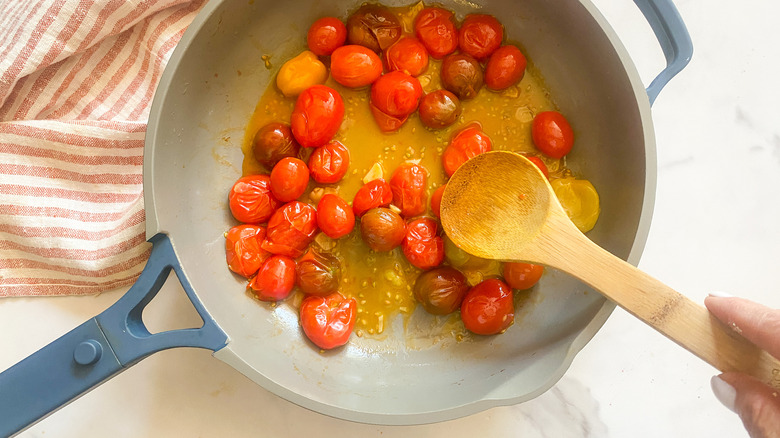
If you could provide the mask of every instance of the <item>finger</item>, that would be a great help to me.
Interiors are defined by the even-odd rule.
[[[778,391],[749,376],[739,373],[725,373],[713,379],[713,390],[721,401],[739,415],[746,429],[752,438],[780,438],[780,398]],[[730,386],[734,390],[728,390],[718,379]]]
[[[710,296],[705,299],[705,305],[715,317],[756,345],[775,357],[780,359],[780,310],[775,310],[745,299],[731,297],[727,298]]]

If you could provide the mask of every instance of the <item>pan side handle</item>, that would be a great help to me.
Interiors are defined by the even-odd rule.
[[[653,30],[666,58],[667,66],[660,72],[646,89],[651,106],[660,92],[670,80],[688,64],[693,54],[693,45],[688,31],[678,11],[671,0],[633,0],[643,14]]]
[[[21,361],[0,374],[0,436],[8,436],[18,433],[151,354],[165,349],[177,347],[198,347],[216,351],[227,345],[227,336],[208,315],[183,274],[170,240],[163,233],[152,237],[153,248],[148,262],[135,284],[112,306]],[[155,296],[167,279],[171,269],[175,271],[180,282],[204,322],[200,328],[175,330],[151,334],[142,322],[142,310]]]

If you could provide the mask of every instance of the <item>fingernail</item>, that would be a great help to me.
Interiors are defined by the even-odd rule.
[[[718,376],[713,376],[711,380],[711,387],[716,398],[726,407],[733,412],[736,412],[735,409],[736,392],[735,388]]]
[[[724,298],[730,298],[734,297],[734,296],[725,292],[721,291],[713,291],[709,293],[710,296]]]

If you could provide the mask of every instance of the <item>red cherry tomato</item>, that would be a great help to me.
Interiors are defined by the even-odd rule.
[[[537,166],[548,179],[549,177],[549,171],[545,163],[538,157],[530,155],[525,155],[526,158]]]
[[[574,140],[573,130],[564,116],[558,112],[554,111],[546,111],[536,115],[532,123],[532,137],[535,145],[540,151],[551,158],[560,159],[571,151]]]
[[[500,47],[503,39],[503,26],[496,18],[490,15],[480,14],[473,14],[466,17],[461,26],[459,33],[459,46],[460,50],[479,60],[484,60]]]
[[[525,71],[527,62],[525,57],[517,47],[511,45],[507,45],[499,48],[491,55],[485,68],[485,83],[487,87],[493,90],[503,90],[518,83],[523,78]]]
[[[533,287],[540,279],[544,271],[544,267],[540,265],[517,262],[508,262],[503,265],[503,276],[508,286],[514,289],[523,290]]]
[[[417,109],[422,93],[422,88],[419,81],[415,78],[404,72],[398,71],[393,71],[382,76],[372,85],[371,92],[371,103],[379,110],[388,115],[396,117],[402,117],[407,116]]]
[[[305,191],[308,185],[309,179],[309,171],[305,163],[301,160],[297,158],[286,157],[279,161],[273,168],[270,176],[272,193],[280,202],[289,202],[294,200],[301,196]]]
[[[353,211],[355,216],[359,217],[369,210],[379,207],[386,207],[392,202],[393,198],[392,187],[383,179],[379,178],[369,182],[361,187],[356,194],[353,203]]]
[[[331,54],[331,75],[336,82],[347,87],[354,88],[364,87],[373,83],[381,76],[383,68],[381,59],[375,52],[361,45],[347,45],[338,48]]]
[[[318,230],[315,207],[295,200],[286,204],[276,211],[268,222],[266,238],[262,244],[262,248],[271,253],[284,255],[294,258],[301,256],[315,236]]]
[[[232,271],[244,277],[249,278],[259,270],[263,263],[271,254],[261,248],[261,244],[265,237],[267,231],[264,227],[255,225],[243,224],[231,228],[225,235],[226,260],[229,267]]]
[[[514,308],[513,293],[507,284],[497,279],[488,279],[471,288],[466,294],[461,305],[461,317],[466,328],[474,333],[482,335],[491,335],[501,333],[512,324],[514,317]]]
[[[315,149],[308,161],[311,176],[317,183],[324,184],[330,184],[335,183],[341,180],[348,170],[350,158],[348,149],[339,141],[333,140],[325,145]]]
[[[309,296],[303,300],[300,310],[300,317],[302,329],[309,340],[322,349],[332,349],[346,344],[353,330],[357,313],[357,302],[352,298],[347,299],[337,292],[324,297],[313,295]]]
[[[446,184],[444,184],[436,189],[433,193],[431,197],[431,209],[436,217],[440,217],[441,201]]]
[[[324,17],[315,21],[308,30],[307,37],[307,43],[310,51],[320,56],[328,56],[332,54],[334,50],[343,45],[347,36],[347,30],[345,24],[340,20],[334,17]]]
[[[343,100],[336,90],[323,85],[316,85],[304,90],[298,97],[291,118],[291,129],[295,138],[302,147],[316,147],[321,146],[330,141],[337,132],[343,120],[344,110]]]
[[[267,259],[259,270],[257,274],[250,282],[249,286],[253,293],[262,301],[277,301],[282,300],[288,296],[292,290],[295,284],[295,278],[296,266],[295,262],[292,258],[281,255],[273,255]]]
[[[376,122],[382,132],[393,132],[397,130],[405,123],[408,118],[408,115],[400,117],[391,116],[383,112],[373,105],[373,103],[368,103]]]
[[[417,16],[414,23],[414,30],[417,37],[426,48],[432,57],[439,59],[455,51],[458,46],[458,31],[455,25],[455,20],[452,12],[442,8],[434,7],[427,7],[420,11]]]
[[[409,37],[402,37],[384,52],[384,60],[388,71],[402,71],[416,77],[423,73],[427,69],[428,63],[428,53],[424,45],[416,39]]]
[[[468,126],[454,135],[449,144],[442,155],[442,160],[446,174],[450,176],[464,163],[475,156],[492,150],[492,143],[489,137],[482,130],[479,124],[474,123]]]
[[[328,236],[335,240],[348,234],[353,230],[355,223],[355,216],[352,209],[342,198],[334,194],[326,194],[321,199],[317,206],[317,222],[320,229]]]
[[[392,192],[393,203],[401,210],[400,215],[407,217],[411,217],[419,215],[426,211],[427,193],[427,170],[418,164],[410,163],[402,163],[394,172],[389,182]]]
[[[271,184],[269,175],[250,175],[241,178],[235,182],[229,193],[229,204],[231,212],[238,221],[246,223],[261,223],[266,222],[281,204],[273,195],[271,191]]]
[[[406,233],[402,245],[403,252],[408,261],[413,265],[421,269],[429,269],[437,266],[441,264],[444,258],[444,241],[438,234],[438,225],[433,219],[427,218],[419,218],[408,223],[406,227]]]

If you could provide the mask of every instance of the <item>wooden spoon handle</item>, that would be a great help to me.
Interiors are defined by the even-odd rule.
[[[748,341],[734,330],[717,320],[702,306],[598,246],[575,229],[568,232],[557,244],[571,247],[561,249],[568,254],[576,254],[577,258],[563,257],[559,254],[549,259],[551,265],[573,275],[588,284],[608,298],[658,331],[707,362],[722,372],[736,371],[748,374],[776,388],[780,388],[780,361]]]

